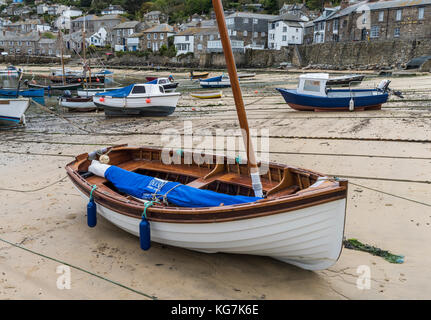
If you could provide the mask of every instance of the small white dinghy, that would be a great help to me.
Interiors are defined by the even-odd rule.
[[[93,98],[93,101],[96,106],[105,109],[105,115],[113,116],[130,115],[153,116],[166,116],[172,114],[175,110],[176,106],[181,94],[176,92],[166,93],[163,87],[164,86],[152,84],[133,84],[126,87],[108,92],[96,94]]]
[[[63,96],[59,98],[59,102],[60,106],[66,108],[70,111],[78,111],[85,112],[92,111],[96,110],[96,107],[93,101],[92,97],[82,98],[84,97],[73,97]]]
[[[30,104],[30,99],[26,98],[17,98],[13,99],[0,99],[0,124],[4,125],[19,124],[25,124],[25,118],[24,114],[28,108]]]

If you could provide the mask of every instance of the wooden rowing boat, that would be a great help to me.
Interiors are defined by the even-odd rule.
[[[318,270],[328,268],[336,262],[341,252],[344,232],[347,190],[347,181],[334,180],[313,171],[282,164],[258,163],[254,152],[232,50],[225,21],[221,0],[212,0],[214,7],[236,107],[247,156],[245,162],[219,155],[196,153],[190,151],[141,147],[118,146],[81,154],[66,166],[67,173],[76,188],[89,202],[87,209],[87,222],[90,227],[96,226],[96,211],[110,222],[129,233],[139,236],[141,248],[148,251],[151,241],[208,253],[221,252],[268,256],[310,270]]]
[[[218,90],[220,91],[201,91],[191,92],[190,95],[195,98],[202,99],[210,99],[221,98],[223,93],[222,90]]]
[[[329,180],[322,175],[311,171],[279,164],[270,164],[267,173],[261,177],[265,198],[256,202],[239,205],[227,205],[208,208],[191,208],[157,204],[147,209],[147,217],[151,224],[151,238],[156,242],[203,252],[222,252],[270,256],[283,261],[311,270],[324,269],[335,263],[341,251],[345,214],[347,183]],[[190,156],[187,152],[183,153],[181,164],[176,165],[164,164],[162,160],[162,150],[146,147],[137,148],[123,146],[109,149],[110,165],[114,165],[129,171],[165,180],[181,182],[185,185],[200,189],[217,191],[227,194],[247,196],[253,194],[252,183],[248,173],[247,164],[236,164],[234,159],[221,158],[217,164],[183,164]],[[88,173],[92,158],[87,154],[81,154],[66,167],[68,175],[79,192],[88,200],[93,186],[98,186],[93,193],[98,209],[98,213],[122,229],[135,235],[139,235],[139,226],[146,203],[120,192],[107,179]],[[95,159],[101,159],[98,154]]]
[[[209,72],[195,72],[191,71],[190,74],[191,79],[194,80],[199,79],[203,79],[208,78],[209,74]]]

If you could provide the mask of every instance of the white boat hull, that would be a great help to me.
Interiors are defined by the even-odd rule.
[[[24,114],[28,108],[30,104],[30,99],[22,98],[16,99],[0,99],[0,124],[17,124],[21,123],[25,124]]]
[[[60,98],[60,102],[59,102],[61,106],[70,109],[89,109],[96,108],[95,104],[91,101],[82,102],[68,101],[66,99]]]
[[[343,239],[345,218],[346,200],[342,199],[293,211],[244,220],[212,223],[176,223],[150,222],[152,241],[159,243],[206,253],[213,253],[217,252],[268,256],[308,270],[323,270],[335,264],[341,252]],[[139,224],[141,219],[124,215],[97,204],[97,210],[99,214],[115,225],[129,233],[139,237]],[[77,189],[87,201],[88,197]]]
[[[94,96],[93,101],[95,105],[105,110],[105,114],[110,115],[137,115],[160,116],[168,115],[173,113],[180,97],[180,93],[168,93],[158,96],[138,96],[122,98],[115,98],[107,96],[103,97],[99,96]]]
[[[200,86],[203,88],[226,88],[231,86],[230,80],[223,80],[216,82],[200,81]]]

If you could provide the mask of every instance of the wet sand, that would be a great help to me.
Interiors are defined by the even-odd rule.
[[[431,76],[392,78],[391,88],[404,91],[405,100],[393,96],[381,111],[320,113],[304,113],[291,110],[274,88],[278,87],[295,88],[298,75],[287,72],[259,73],[255,79],[241,81],[250,127],[256,129],[269,129],[270,160],[310,169],[332,175],[349,177],[349,188],[345,236],[405,256],[404,264],[392,264],[379,257],[344,248],[338,262],[326,271],[311,272],[265,257],[224,254],[204,254],[154,243],[148,252],[140,251],[138,239],[117,228],[100,217],[95,229],[86,227],[86,203],[66,178],[64,167],[76,155],[109,145],[118,144],[161,146],[161,131],[166,128],[183,130],[184,121],[191,121],[194,129],[234,129],[238,127],[232,95],[229,89],[224,89],[224,98],[217,100],[196,100],[188,94],[199,85],[187,79],[184,73],[174,73],[183,94],[175,114],[164,118],[140,118],[106,119],[103,113],[68,113],[55,109],[66,121],[34,106],[27,112],[27,127],[0,131],[0,174],[3,178],[0,187],[0,238],[92,272],[145,294],[141,295],[90,274],[71,268],[71,290],[58,290],[56,268],[61,264],[0,241],[0,299],[147,299],[151,296],[164,299],[431,299],[431,276],[429,272],[431,241],[431,97]],[[371,273],[371,289],[358,290],[358,266],[369,266]],[[382,78],[369,78],[361,87],[374,87]],[[127,81],[132,72],[116,71]],[[146,71],[136,77],[154,73]]]

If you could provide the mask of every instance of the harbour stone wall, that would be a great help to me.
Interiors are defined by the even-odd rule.
[[[298,53],[300,56],[302,67],[319,67],[323,69],[377,69],[402,68],[407,62],[413,58],[431,54],[431,39],[423,39],[419,40],[367,41],[343,42],[330,42],[319,44],[306,45],[298,46]]]

